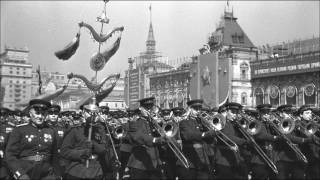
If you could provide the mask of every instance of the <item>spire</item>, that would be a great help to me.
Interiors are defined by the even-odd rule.
[[[146,42],[147,51],[148,55],[149,53],[152,54],[155,52],[155,46],[156,44],[153,31],[152,20],[152,12],[151,5],[149,6],[150,14],[150,23],[149,27],[148,38]]]

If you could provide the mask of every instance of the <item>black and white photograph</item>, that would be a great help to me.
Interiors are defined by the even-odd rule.
[[[116,0],[56,0],[0,0],[0,180],[187,180],[320,180],[320,1],[263,1],[221,0],[217,1],[141,0],[134,1]]]

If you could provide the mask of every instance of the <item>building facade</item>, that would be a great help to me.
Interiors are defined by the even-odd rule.
[[[307,39],[300,42],[297,41],[282,45],[286,48],[285,53],[276,55],[272,53],[270,54],[274,56],[267,56],[267,58],[262,58],[257,61],[252,62],[251,66],[252,72],[251,71],[253,90],[253,104],[258,105],[264,103],[270,103],[275,107],[284,104],[291,104],[297,107],[306,104],[317,107],[319,107],[320,97],[319,95],[320,91],[320,55],[319,38],[314,38],[310,39]]]
[[[19,48],[5,47],[5,52],[0,55],[0,68],[1,86],[0,101],[1,107],[6,107],[13,110],[19,108],[15,105],[24,101],[30,100],[31,96],[32,86],[32,66],[29,62],[29,50],[26,48]]]

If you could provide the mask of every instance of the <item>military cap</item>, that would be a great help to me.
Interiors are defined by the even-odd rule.
[[[241,110],[243,106],[241,104],[234,102],[230,102],[226,104],[227,109],[230,110]]]
[[[219,113],[221,113],[227,110],[227,107],[224,105],[223,105],[219,107],[218,112]]]
[[[211,112],[218,112],[219,108],[217,107],[213,107],[211,110]]]
[[[152,105],[156,104],[155,103],[155,98],[153,97],[147,97],[149,98],[144,98],[139,100],[140,104],[140,106],[144,107]]]
[[[203,99],[193,99],[195,100],[191,100],[187,102],[187,105],[191,107],[200,106],[202,106],[203,102]]]
[[[312,112],[318,116],[320,116],[320,109],[315,107],[313,109],[312,107]]]
[[[59,113],[61,114],[59,115],[64,116],[69,116],[70,112],[71,111],[63,111]]]
[[[51,106],[50,102],[40,99],[33,99],[29,101],[29,105],[31,108],[38,107],[47,109],[48,108]]]
[[[211,109],[208,107],[203,107],[202,105],[202,111],[207,112],[209,112]]]
[[[139,108],[134,108],[136,109],[127,109],[127,112],[129,116],[131,116],[139,114],[140,112]]]
[[[259,111],[267,110],[271,110],[272,105],[270,104],[261,104],[257,106],[256,105],[256,109]]]
[[[277,107],[277,111],[282,112],[292,111],[292,105],[288,104],[284,104],[286,105],[281,105]]]
[[[312,109],[310,106],[306,105],[302,105],[299,109],[298,111],[300,115],[301,114],[303,113],[303,112],[308,110],[312,110]]]
[[[108,106],[100,106],[100,110],[103,114],[107,114],[109,111],[110,110]]]
[[[164,116],[169,115],[171,113],[171,109],[162,109],[161,111],[161,115]]]
[[[1,107],[0,110],[0,116],[6,116],[12,111],[10,109],[3,107]]]
[[[60,112],[61,108],[59,105],[55,104],[51,105],[48,110],[48,111],[55,112]]]
[[[185,111],[182,107],[175,107],[171,109],[173,113],[175,116],[179,116],[183,114]]]
[[[22,111],[17,109],[13,111],[12,110],[12,115],[18,116],[22,116]]]
[[[253,109],[246,109],[244,110],[246,114],[253,116],[257,116],[259,114],[257,110]]]

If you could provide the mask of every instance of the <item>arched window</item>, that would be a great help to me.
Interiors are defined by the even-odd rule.
[[[270,104],[274,106],[278,106],[280,103],[280,91],[278,87],[274,85],[272,86],[270,86],[269,93],[270,100]]]
[[[246,63],[242,63],[240,66],[240,79],[242,80],[246,80],[250,77],[248,76],[249,70],[249,65]]]
[[[316,100],[315,92],[316,90],[315,85],[311,83],[311,84],[306,85],[304,88],[304,104],[313,106],[313,104],[314,106],[316,101],[315,98]]]
[[[247,105],[247,93],[246,92],[242,92],[241,95],[241,104],[243,105]]]
[[[296,93],[297,95],[296,91],[296,87],[294,86],[290,86],[286,87],[286,92],[285,90],[286,94],[286,104],[290,104],[294,106],[296,105]]]
[[[256,88],[255,92],[255,96],[256,100],[255,98],[256,104],[257,105],[259,105],[264,103],[263,100],[264,97],[263,96],[264,92],[263,94],[263,89],[261,88]]]

